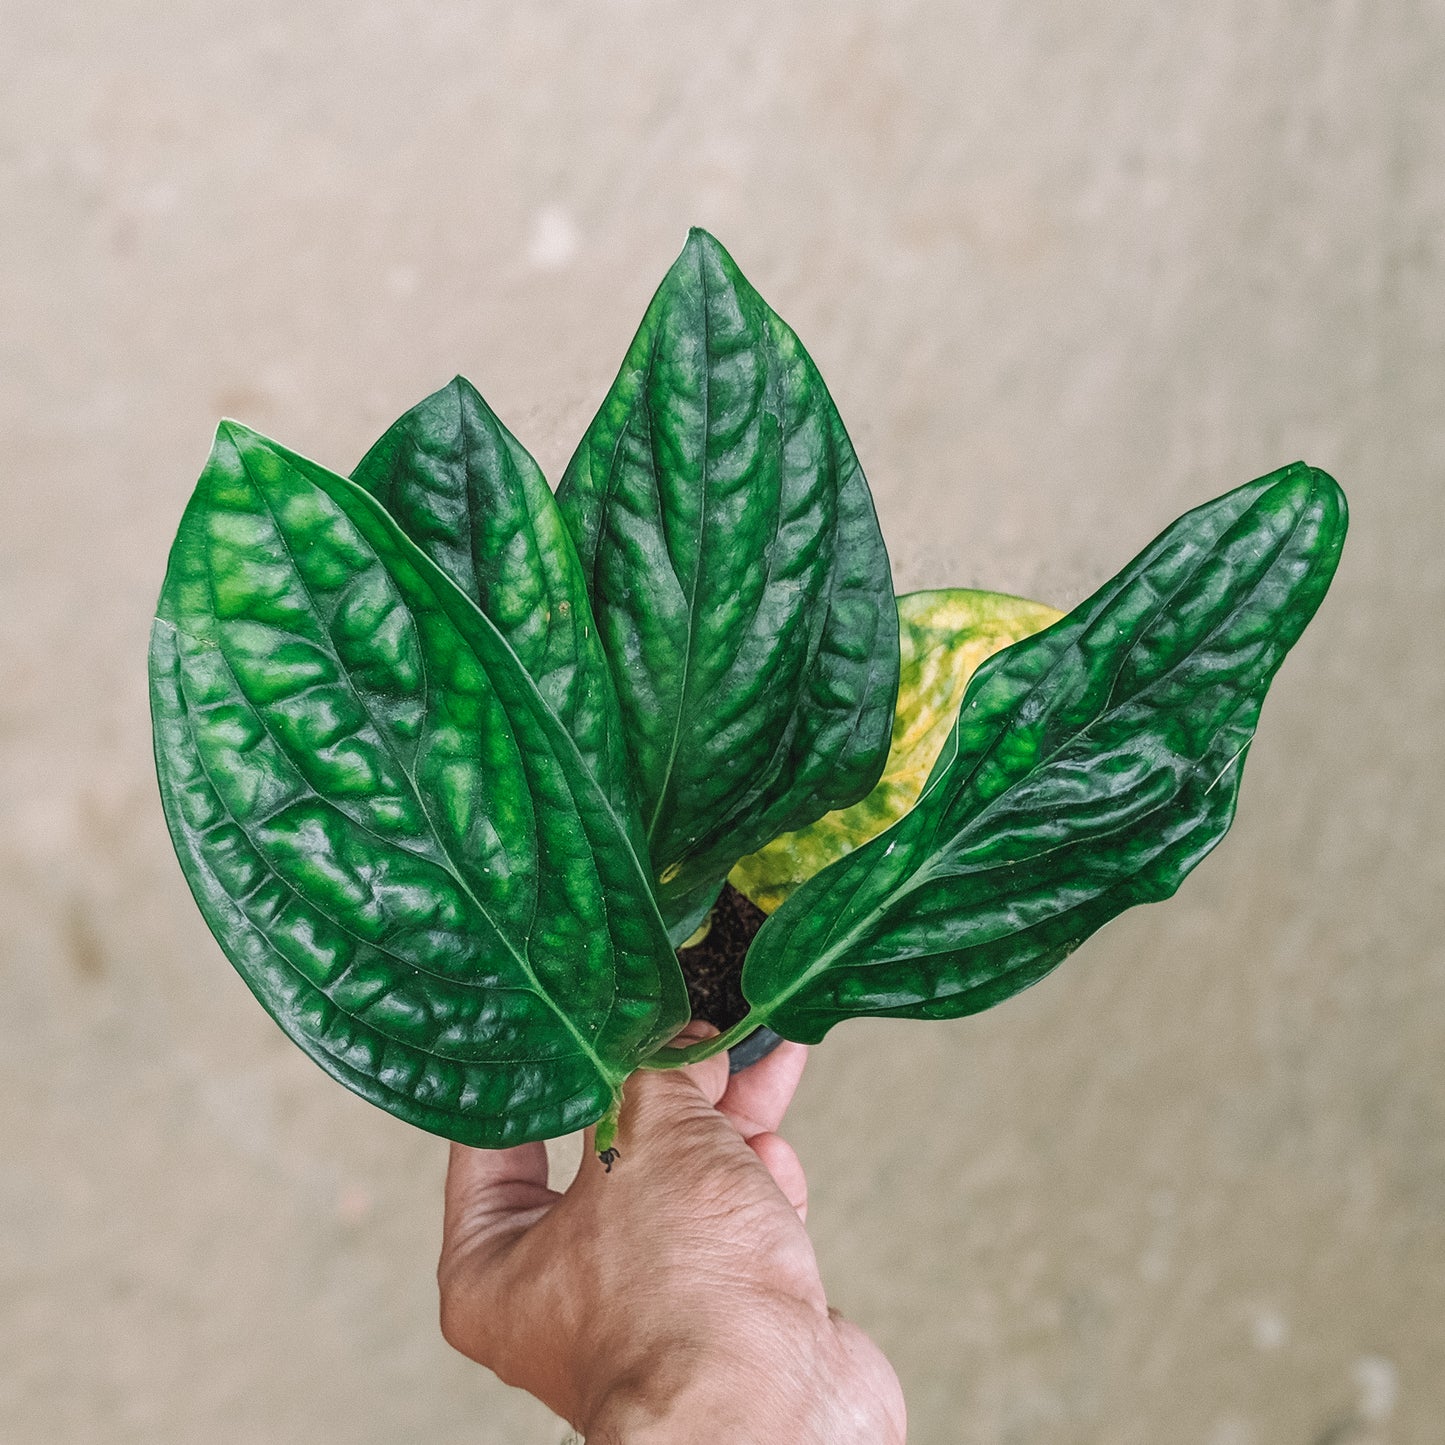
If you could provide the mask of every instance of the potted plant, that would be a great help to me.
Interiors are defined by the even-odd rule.
[[[1001,594],[952,590],[897,597],[866,481],[833,402],[805,349],[712,237],[695,230],[649,306],[619,374],[553,494],[532,457],[461,378],[401,416],[347,479],[226,421],[178,528],[149,655],[157,766],[169,827],[188,882],[223,950],[279,1025],[336,1079],[404,1120],[471,1145],[501,1147],[597,1124],[596,1147],[610,1165],[623,1080],[637,1067],[673,1068],[767,1031],[809,1043],[852,1016],[951,1018],[990,1007],[1036,981],[1127,906],[1166,898],[1230,827],[1246,754],[1269,682],[1329,587],[1347,527],[1339,486],[1298,462],[1186,513],[1070,614]],[[704,1042],[668,1047],[695,1008],[722,1029]]]

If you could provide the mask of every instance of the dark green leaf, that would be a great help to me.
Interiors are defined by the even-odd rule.
[[[465,379],[458,377],[395,421],[357,467],[351,479],[376,497],[410,539],[483,609],[536,682],[543,697],[568,729],[640,848],[635,800],[627,776],[626,752],[611,678],[591,614],[585,582],[567,529],[538,465]]]
[[[815,1042],[836,1022],[861,1013],[939,1019],[977,1012],[1016,993],[1048,972],[1095,930],[1130,905],[1166,898],[1223,836],[1233,817],[1243,763],[1270,680],[1320,603],[1335,570],[1347,523],[1343,495],[1327,475],[1296,463],[1182,517],[1105,587],[1056,625],[993,656],[973,676],[952,735],[915,806],[901,821],[800,888],[763,925],[745,965],[742,985],[759,1021],[800,1042]]]
[[[796,336],[764,302],[715,239],[695,230],[654,298],[617,379],[563,477],[557,499],[575,539],[619,696],[664,916],[676,925],[707,903],[734,862],[777,834],[858,800],[876,783],[886,759],[899,666],[896,619],[888,562],[865,480],[827,389]]]
[[[603,790],[501,634],[363,490],[227,422],[180,526],[152,638],[152,694],[158,770],[172,836],[201,909],[238,971],[289,1035],[340,1081],[409,1122],[468,1143],[497,1146],[564,1133],[603,1114],[629,1070],[687,1017],[684,988],[639,862]]]
[[[802,829],[781,835],[736,864],[728,877],[733,886],[766,913],[774,912],[802,883],[888,828],[913,807],[953,727],[969,678],[987,656],[1057,621],[1062,614],[1052,607],[1001,593],[961,589],[909,593],[898,597],[901,671],[889,756],[881,779],[869,794],[849,808],[834,811]]]

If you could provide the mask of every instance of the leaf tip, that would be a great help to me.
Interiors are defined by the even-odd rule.
[[[482,400],[480,393],[470,380],[458,372],[442,389],[442,393],[452,393],[459,397],[478,401]]]
[[[252,448],[264,439],[260,433],[245,424],[229,418],[223,418],[218,424],[213,444],[213,453],[226,449],[241,453]]]
[[[1334,477],[1321,469],[1301,464],[1305,467],[1310,479],[1313,494],[1323,508],[1331,514],[1339,535],[1342,539],[1348,525],[1349,515],[1349,505],[1343,489]]]
[[[730,272],[736,269],[736,264],[724,246],[710,232],[700,227],[694,226],[689,228],[687,239],[679,259],[682,262],[708,263],[721,267]]]
[[[1348,504],[1342,488],[1331,475],[1300,460],[1282,471],[1278,485],[1285,493],[1289,507],[1297,518],[1311,518],[1315,540],[1311,549],[1317,560],[1333,572],[1342,551],[1348,526]]]

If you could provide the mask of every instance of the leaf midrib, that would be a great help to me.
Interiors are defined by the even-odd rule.
[[[1206,789],[1200,800],[1204,805],[1192,823],[1152,855],[1141,868],[1078,902],[1009,933],[1008,938],[1021,937],[1093,906],[1125,887],[1158,863],[1160,857],[1171,848],[1193,836],[1199,829],[1212,821],[1212,805],[1203,802],[1210,790]],[[1001,981],[1025,965],[1026,960],[1004,965],[992,978],[970,984],[953,992],[941,992],[921,1003],[935,1002],[946,998],[955,999]],[[921,958],[943,957],[976,945],[962,944],[956,949],[932,949],[888,959],[874,960],[843,966],[843,970],[885,965],[896,962],[911,962]],[[879,1016],[897,1015],[898,1010],[917,1006],[912,1004],[879,1011]],[[825,1014],[834,1010],[802,1007],[799,1012]],[[1232,810],[1234,799],[1226,795],[1221,798]]]
[[[378,736],[408,781],[422,815],[426,820],[429,834],[446,871],[488,924],[497,940],[511,957],[528,980],[539,998],[543,1000],[577,1042],[582,1053],[591,1060],[600,1077],[610,1085],[619,1081],[616,1072],[607,1067],[592,1045],[543,984],[531,965],[529,956],[524,952],[519,952],[461,873],[449,850],[443,843],[425,799],[412,771],[387,740],[386,730],[379,725],[373,711],[357,690],[349,672],[335,652],[329,627],[323,620],[324,616],[297,560],[288,538],[264,489],[251,470],[244,451],[232,438],[232,442],[238,459],[252,489],[265,508],[295,574],[307,599],[312,612],[321,625],[329,650],[348,689],[359,706],[369,719]],[[424,717],[429,710],[427,705],[431,694],[431,680],[425,649],[417,636],[417,651],[422,673],[422,707]],[[446,614],[435,594],[435,581],[416,566],[416,558],[409,558],[419,578],[432,594],[433,603],[442,614]],[[343,478],[337,478],[343,485],[368,505],[380,508],[380,504],[363,489]],[[288,758],[292,756],[291,751],[275,733],[266,719],[258,711],[257,716],[273,740]],[[423,553],[406,539],[398,536],[392,542],[403,545],[403,556],[409,547],[422,560],[433,566]],[[207,563],[206,573],[211,592],[213,609],[216,604],[213,573],[207,551],[206,557]],[[532,681],[503,636],[502,641],[516,663],[519,674]],[[465,600],[465,595],[440,569],[435,570]],[[216,646],[218,654],[230,669],[229,659],[225,658],[218,639]],[[408,606],[408,621],[415,633],[416,623]],[[448,616],[448,622],[459,637],[463,635]],[[316,483],[302,474],[307,483],[324,492]],[[466,599],[485,621],[485,615]],[[248,704],[255,712],[255,704],[247,697]],[[375,548],[368,542],[368,549],[375,555]],[[237,678],[237,688],[246,696]],[[384,567],[379,557],[375,560]],[[570,781],[567,789],[572,792]]]
[[[508,638],[441,568],[437,567],[404,533],[382,505],[364,489],[337,475],[323,474],[370,513],[430,591],[435,606],[475,656],[476,650],[463,627],[455,620],[441,598],[453,594],[471,625],[481,624],[492,641],[512,662],[515,677],[536,706],[538,731],[548,737],[547,716],[555,724],[550,742],[555,758],[560,745],[585,792],[588,788],[612,825],[618,843],[630,863],[639,895],[651,905],[658,935],[665,940],[667,932],[651,890],[648,874],[634,848],[631,834],[616,810],[611,796],[595,778],[573,735],[551,708],[531,674],[518,657]],[[603,1023],[610,1019],[617,998],[617,970],[613,970],[613,999]],[[575,806],[578,791],[564,770],[564,782]],[[613,1084],[620,1081],[623,1076],[602,1066],[602,1076]],[[558,1006],[539,982],[539,992],[555,1010]],[[605,909],[611,912],[607,888],[599,888]],[[676,967],[670,948],[663,957]],[[558,1015],[576,1032],[565,1012]],[[591,1057],[598,1056],[578,1037]],[[676,975],[681,988],[681,972]]]
[[[701,450],[699,520],[691,586],[688,598],[686,643],[673,723],[673,731],[668,760],[651,818],[646,831],[646,840],[651,850],[674,774],[681,739],[683,718],[687,707],[696,623],[697,601],[703,567],[709,499],[708,467],[711,430],[711,331],[705,258],[701,246],[697,251],[704,355],[702,373],[703,444]],[[647,370],[649,376],[656,357],[655,349]],[[646,402],[647,388],[644,380],[641,398]],[[663,498],[659,484],[659,502]]]
[[[241,911],[248,927],[255,931],[284,967],[299,976],[306,987],[320,994],[330,1006],[359,1025],[406,1049],[464,1067],[500,1068],[529,1060],[510,1057],[494,1060],[461,1056],[430,1047],[423,1048],[407,1038],[394,1034],[339,1002],[282,953],[254,920],[245,912],[244,905],[265,883],[260,884],[241,895],[230,893],[202,855],[196,861],[230,903]],[[257,856],[265,875],[305,908],[313,912],[364,948],[370,948],[418,973],[460,988],[477,986],[401,959],[389,950],[359,934],[342,919],[314,900],[303,895],[293,882],[280,873],[264,853],[257,850]],[[183,675],[183,657],[176,646],[172,677],[180,713],[175,719],[184,729],[187,742],[207,788],[227,821],[254,847],[247,830],[248,824],[239,818],[221,794],[197,737],[192,719],[195,709],[188,697]],[[167,617],[157,616],[154,623],[208,651],[218,651],[214,644],[198,638]],[[534,993],[533,989],[524,986],[502,985],[502,990]],[[209,831],[185,825],[185,832],[199,838]],[[581,1050],[546,1057],[558,1059],[582,1057]],[[266,816],[275,817],[292,805],[288,804]],[[344,967],[340,976],[344,976],[355,964],[355,960]],[[220,661],[229,668],[229,664],[223,656]],[[338,980],[331,980],[328,986],[334,986]],[[256,827],[257,819],[248,822]]]
[[[885,900],[874,906],[835,943],[826,934],[812,965],[803,971],[793,983],[774,996],[765,1007],[758,1009],[760,1023],[764,1022],[784,1003],[820,974],[888,909],[926,883],[934,874],[935,860],[928,860],[898,888],[890,892]],[[1046,758],[1039,760],[992,799],[960,829],[959,833],[975,828],[1012,789],[1014,785],[1040,768],[1047,766],[1062,749],[1073,744],[1098,724],[1113,703],[1113,688],[1132,649],[1132,644],[1121,659],[1104,705],[1088,723],[1060,743]],[[1135,639],[1144,632],[1176,596],[1195,579],[1207,564],[1221,537],[1234,528],[1261,505],[1274,488],[1266,488],[1219,534],[1208,552],[1188,572],[1153,611]],[[1311,508],[1308,497],[1302,505],[1288,532],[1274,548],[1270,562],[1260,573],[1251,593],[1255,593],[1290,545]],[[1227,611],[1209,630],[1202,639],[1149,683],[1145,691],[1152,690],[1212,638],[1230,617],[1237,615],[1239,607]],[[1078,644],[1074,641],[1066,645],[1049,669],[1012,705],[1015,712],[1025,697],[1032,695],[1056,669],[1066,654]],[[982,753],[961,786],[965,787],[997,745],[997,738]],[[899,826],[918,809],[935,789],[929,788],[916,802],[913,809],[893,826]],[[957,756],[957,724],[950,732],[949,744],[954,750],[949,766]],[[865,871],[854,896],[865,886],[869,874]],[[937,775],[937,787],[942,785],[946,768]],[[840,909],[837,918],[841,918],[846,909]],[[1117,594],[1117,589],[1108,600],[1112,601]],[[1219,776],[1228,771],[1228,763]],[[1248,697],[1241,706],[1248,705]]]

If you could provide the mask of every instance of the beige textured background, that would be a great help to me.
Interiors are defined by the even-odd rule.
[[[444,1149],[327,1082],[263,1017],[208,937],[168,850],[151,777],[142,654],[168,541],[221,413],[346,470],[392,417],[460,369],[472,378],[556,477],[690,221],[710,226],[813,349],[873,480],[900,585],[984,584],[1072,605],[1183,508],[1301,454],[1343,480],[1356,520],[1338,584],[1267,705],[1234,835],[1171,903],[1121,919],[1043,986],[974,1022],[849,1025],[818,1049],[790,1127],[814,1185],[813,1223],[830,1289],[898,1362],[918,1445],[1438,1445],[1445,1440],[1445,779],[1445,10],[1425,0],[1025,0],[764,3],[438,0],[0,0],[0,1440],[19,1442],[497,1442],[556,1445],[561,1426],[445,1349],[435,1330],[432,1273]]]

